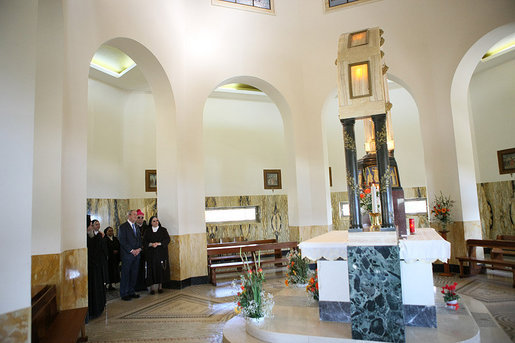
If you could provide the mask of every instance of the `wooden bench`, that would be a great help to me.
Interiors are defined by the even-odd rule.
[[[282,256],[282,249],[291,249],[297,247],[297,242],[282,242],[254,243],[251,241],[236,245],[228,242],[225,246],[208,247],[207,249],[209,276],[210,280],[213,285],[217,285],[216,276],[217,273],[229,273],[234,272],[234,269],[241,270],[245,262],[241,261],[240,253],[250,255],[259,252],[261,265],[266,265],[273,264],[275,268],[284,266],[287,259]],[[249,265],[253,265],[258,262],[255,261],[249,256]]]
[[[477,274],[481,270],[481,266],[478,266],[478,262],[483,267],[491,269],[502,270],[511,272],[513,277],[513,287],[515,287],[515,261],[509,260],[504,260],[502,251],[507,250],[515,250],[515,240],[484,240],[470,239],[466,241],[467,252],[468,256],[464,257],[458,257],[460,268],[460,277],[465,277]],[[478,258],[475,253],[476,247],[488,248],[492,249],[493,254],[490,255],[490,258]],[[469,265],[469,274],[465,274],[464,269],[464,264],[466,261]]]
[[[33,288],[31,305],[32,315],[32,343],[66,343],[87,342],[88,338],[85,333],[85,320],[88,308],[87,307],[58,311],[56,299],[56,289],[55,285],[48,285],[44,286],[37,286]]]

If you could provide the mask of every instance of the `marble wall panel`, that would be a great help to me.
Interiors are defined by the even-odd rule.
[[[56,285],[57,297],[57,305],[60,310],[87,306],[87,247],[81,249],[77,249],[65,251],[60,254],[36,255],[32,256],[31,287],[42,285],[52,284]]]
[[[29,342],[29,334],[31,322],[31,309],[30,307],[0,315],[0,342],[7,343],[22,343]]]
[[[87,199],[87,212],[93,219],[97,219],[100,221],[102,230],[109,226],[113,227],[116,235],[119,226],[127,220],[127,212],[131,209],[141,209],[145,214],[145,219],[148,220],[153,215],[157,214],[157,198],[139,198],[137,199]]]
[[[494,239],[499,235],[503,234],[508,235],[515,235],[515,180],[510,181],[504,181],[478,184],[477,187],[482,233],[483,239]]]
[[[348,192],[331,192],[331,196],[332,218],[332,226],[333,230],[348,230],[350,223],[350,216],[340,216],[340,210],[339,206],[340,202],[348,202]]]
[[[43,255],[31,255],[31,262],[32,263],[31,270],[31,285],[32,287],[40,285],[54,284],[56,285],[60,284],[60,254],[47,254]]]
[[[295,241],[300,242],[304,241],[331,231],[331,225],[319,225],[315,226],[290,226],[290,237],[291,241]]]
[[[87,248],[83,248],[64,251],[60,256],[61,272],[61,284],[57,287],[59,308],[61,310],[84,307],[88,307],[88,293],[87,262]]]
[[[252,195],[248,196],[230,196],[206,197],[205,202],[206,208],[249,206],[259,206],[260,220],[254,223],[214,224],[206,224],[207,238],[216,241],[232,241],[237,237],[242,237],[246,240],[255,240],[276,238],[280,242],[290,240],[288,216],[288,208],[287,195]]]
[[[169,255],[171,266],[171,280],[180,281],[193,277],[206,276],[207,274],[207,256],[206,245],[207,243],[205,234],[201,233],[199,234],[195,234],[177,235],[171,236],[171,242],[169,246]]]

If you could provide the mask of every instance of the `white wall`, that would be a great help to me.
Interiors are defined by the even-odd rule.
[[[204,111],[204,164],[206,191],[206,196],[247,195],[272,194],[271,190],[264,190],[263,169],[282,169],[282,190],[274,190],[274,194],[287,194],[285,168],[286,164],[285,140],[282,119],[276,105],[265,95],[256,95],[254,100],[235,99],[234,97],[211,97],[207,99]]]
[[[474,74],[470,83],[469,93],[475,140],[475,158],[477,162],[477,172],[476,177],[478,183],[513,180],[515,176],[508,174],[501,175],[498,168],[497,151],[515,147],[515,58],[507,62]]]
[[[3,163],[0,169],[0,207],[4,213],[1,230],[0,267],[0,314],[30,307],[31,260],[32,194],[33,176],[34,124],[36,53],[37,1],[0,1],[0,116],[2,123],[0,127],[0,155]]]
[[[145,169],[156,169],[156,142],[155,138],[156,126],[155,109],[152,93],[133,91],[127,91],[114,87],[93,79],[89,79],[88,106],[88,156],[87,171],[88,185],[87,198],[138,198],[155,197],[155,193],[145,192]]]

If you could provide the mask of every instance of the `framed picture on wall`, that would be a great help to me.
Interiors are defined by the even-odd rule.
[[[498,159],[499,173],[502,174],[508,174],[515,173],[515,148],[510,148],[512,149],[508,149],[497,151]]]
[[[281,176],[281,170],[279,169],[267,170],[266,169],[262,172],[264,172],[264,188],[267,189],[282,189]]]
[[[145,170],[145,191],[148,192],[156,192],[157,190],[157,176],[155,168],[154,170]]]

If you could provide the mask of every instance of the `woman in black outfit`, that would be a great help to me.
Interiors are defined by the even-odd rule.
[[[104,239],[106,243],[108,254],[108,290],[114,290],[113,284],[120,282],[120,243],[118,239],[114,234],[114,231],[112,227],[107,227],[104,231],[105,234]]]
[[[152,216],[149,221],[149,225],[143,237],[143,246],[145,250],[145,259],[146,263],[145,268],[145,280],[150,294],[155,294],[155,288],[157,288],[158,293],[163,293],[162,284],[170,280],[170,268],[168,254],[168,245],[170,242],[170,237],[166,229],[160,225],[159,219],[155,216]]]

